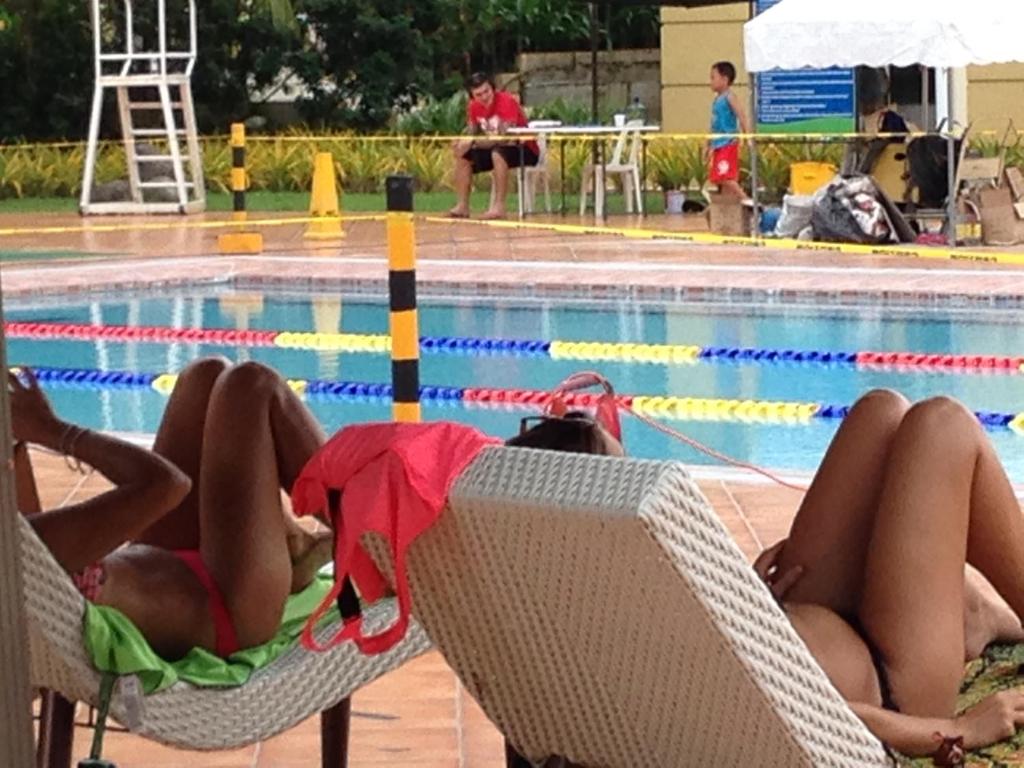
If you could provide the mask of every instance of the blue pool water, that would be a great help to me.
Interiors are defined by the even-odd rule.
[[[423,335],[657,343],[853,351],[878,350],[1024,356],[1024,321],[1010,312],[903,311],[867,308],[851,310],[713,305],[650,306],[633,303],[573,304],[541,301],[516,305],[487,301],[433,300],[421,301],[420,328]],[[540,357],[491,357],[425,354],[421,363],[421,382],[429,385],[548,389],[576,370],[594,368],[607,376],[621,393],[852,404],[860,393],[875,387],[892,387],[915,399],[942,393],[959,397],[975,410],[1024,413],[1024,375],[964,375],[860,370],[847,366],[710,362],[670,366],[623,362],[558,361]],[[197,289],[157,296],[69,298],[8,305],[7,320],[127,325],[387,333],[388,315],[385,300],[364,296],[262,295]],[[9,339],[9,358],[13,364],[151,372],[176,372],[197,356],[216,354],[265,362],[291,378],[389,382],[390,366],[387,356],[265,348],[245,349],[199,344],[161,344]],[[741,459],[781,469],[809,470],[816,466],[838,422],[817,419],[809,425],[768,425],[692,422],[668,422],[709,446]],[[55,406],[64,416],[97,428],[150,433],[156,430],[166,399],[155,391],[52,391]],[[708,463],[702,456],[630,419],[626,425],[626,447],[632,455]],[[461,420],[503,437],[513,433],[523,412],[471,409],[456,405],[427,405],[424,418]],[[310,405],[329,432],[352,422],[389,418],[387,403],[315,402]],[[1014,480],[1024,482],[1024,437],[1002,429],[991,435]]]

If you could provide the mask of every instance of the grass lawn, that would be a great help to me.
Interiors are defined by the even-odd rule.
[[[267,213],[280,212],[300,212],[308,210],[309,193],[256,191],[247,194],[247,209],[251,212]],[[0,200],[0,214],[74,212],[78,210],[78,199],[69,198],[12,198]],[[344,193],[341,198],[341,205],[344,212],[352,213],[375,212],[383,211],[385,206],[384,195],[373,193]],[[445,212],[455,205],[455,195],[450,190],[417,194],[415,198],[416,212],[431,213]],[[226,193],[210,192],[207,198],[209,211],[226,212],[232,210],[232,196]],[[473,192],[472,205],[474,211],[484,211],[489,203],[489,193],[485,191]],[[647,196],[648,213],[661,213],[663,209],[662,194],[650,192]],[[621,195],[611,193],[607,199],[610,213],[618,213],[625,210]],[[579,198],[575,195],[566,195],[566,208],[570,214],[578,210]],[[560,195],[552,194],[552,204],[557,210],[561,200]],[[514,210],[515,198],[509,195],[509,207]]]

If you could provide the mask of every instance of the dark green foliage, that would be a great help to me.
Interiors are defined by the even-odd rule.
[[[7,141],[20,138],[57,138],[69,135],[81,135],[87,126],[93,79],[91,29],[87,2],[68,2],[64,0],[22,0],[4,4],[5,28],[0,34],[0,76],[4,92],[0,100],[0,139]]]
[[[571,0],[262,0],[201,0],[197,2],[199,51],[192,84],[201,131],[222,133],[229,123],[261,111],[250,99],[290,71],[305,87],[297,107],[310,124],[375,131],[396,123],[396,117],[432,99],[445,101],[461,90],[465,76],[476,70],[511,71],[518,51],[579,50],[589,46],[587,5]],[[93,82],[92,37],[89,0],[0,0],[0,78],[4,92],[0,100],[0,141],[81,138],[86,134]],[[617,8],[600,19],[602,48],[652,47],[658,45],[657,7]],[[182,0],[168,0],[168,16],[180,21]],[[423,115],[427,123],[448,124],[450,116]],[[147,3],[135,3],[140,30],[143,26]]]

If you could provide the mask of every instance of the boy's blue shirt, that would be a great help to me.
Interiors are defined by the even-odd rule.
[[[711,112],[711,124],[710,131],[714,134],[735,134],[739,132],[739,119],[729,102],[728,96],[732,90],[727,90],[717,95],[713,102]],[[736,138],[723,137],[710,140],[712,149],[718,149],[737,142]]]

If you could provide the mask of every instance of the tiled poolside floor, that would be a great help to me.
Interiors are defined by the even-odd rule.
[[[587,286],[587,296],[611,295],[629,285],[638,296],[662,297],[666,287],[688,291],[687,296],[728,291],[785,301],[817,297],[836,300],[986,301],[997,296],[1024,303],[1024,268],[886,256],[856,256],[729,246],[697,246],[658,240],[626,240],[619,236],[494,229],[474,224],[419,223],[417,233],[420,259],[419,278],[424,287],[536,293]],[[133,220],[103,219],[84,222],[76,216],[0,216],[0,227],[66,227],[68,231],[0,236],[0,251],[68,251],[71,263],[49,258],[43,263],[5,262],[1,271],[5,297],[49,290],[80,291],[121,281],[156,287],[180,281],[244,278],[257,285],[279,281],[382,281],[386,269],[383,225],[379,222],[353,222],[342,244],[312,245],[302,237],[303,226],[291,225],[266,229],[266,255],[255,259],[216,256],[216,229],[181,228],[176,220],[157,219],[167,229],[105,232],[94,228]],[[436,653],[430,653],[357,693],[353,703],[351,765],[489,768],[503,765],[502,740]],[[306,767],[319,766],[319,725],[315,718],[276,738],[235,752],[200,754],[170,750],[121,733],[108,736],[108,756],[122,768],[158,766]],[[784,535],[800,500],[799,492],[757,482],[703,480],[700,486],[747,556]],[[36,459],[45,503],[51,505],[96,492],[104,486],[96,476],[83,479],[68,472],[60,460],[41,455]],[[678,218],[648,216],[643,225],[665,229],[695,224]],[[81,730],[76,741],[76,759],[85,753],[89,735]]]
[[[504,765],[502,737],[466,692],[437,652],[430,652],[359,691],[353,698],[350,755],[351,767],[388,765],[397,768],[499,768]],[[200,753],[171,749],[122,732],[107,734],[105,756],[122,768],[315,768],[319,766],[319,719],[313,718],[277,737],[243,749],[214,753]],[[724,481],[701,481],[701,488],[747,555],[753,557],[763,543],[771,543],[784,534],[801,494],[781,487]],[[82,476],[70,471],[59,457],[34,451],[33,460],[44,507],[81,500],[101,491],[108,485],[100,475]],[[83,728],[76,729],[74,760],[86,757],[92,732]]]

